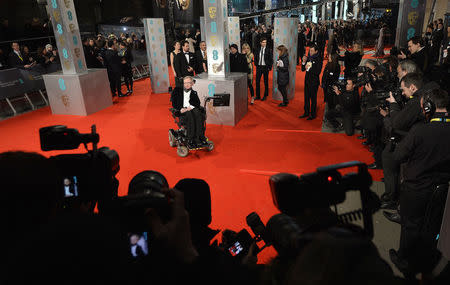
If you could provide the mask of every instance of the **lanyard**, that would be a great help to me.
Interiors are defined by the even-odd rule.
[[[429,121],[431,122],[444,122],[449,123],[450,121],[450,119],[448,118],[434,118]]]

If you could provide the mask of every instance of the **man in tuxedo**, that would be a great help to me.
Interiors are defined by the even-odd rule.
[[[183,78],[186,76],[194,76],[194,67],[196,66],[195,61],[195,55],[191,52],[189,50],[189,42],[185,41],[184,41],[180,44],[182,44],[182,52],[178,53],[175,57],[174,60],[174,68],[177,75],[176,82],[176,87],[178,87],[182,88],[183,84]]]
[[[12,46],[13,51],[9,54],[8,61],[9,66],[12,67],[22,69],[30,69],[32,66],[28,59],[23,56],[20,51],[20,47],[18,43],[17,42],[13,42],[11,46]]]
[[[316,115],[317,101],[317,93],[320,82],[319,78],[322,68],[322,59],[319,57],[317,45],[313,44],[310,47],[308,56],[303,56],[302,63],[302,71],[306,71],[305,77],[304,90],[304,114],[298,118],[304,118],[308,117],[307,120],[311,120],[315,119]]]
[[[120,97],[127,96],[121,93],[121,73],[122,69],[121,58],[118,54],[117,48],[115,45],[113,40],[109,40],[107,44],[108,47],[104,54],[104,64],[107,69],[108,77],[110,84],[111,91],[113,95],[113,97],[117,95]]]
[[[192,90],[194,82],[193,78],[190,75],[183,78],[183,88],[175,87],[171,95],[171,100],[173,108],[177,110],[177,114],[180,118],[181,124],[186,127],[187,132],[188,146],[190,148],[195,148],[200,144],[206,144],[206,139],[204,135],[205,130],[204,125],[205,117],[200,105],[200,100],[196,91]]]
[[[64,195],[65,197],[69,197],[78,196],[78,193],[76,187],[71,181],[69,178],[65,178],[64,181]]]
[[[199,45],[200,49],[195,52],[195,56],[196,68],[195,70],[196,74],[201,74],[199,73],[207,72],[207,58],[206,43],[205,41],[201,41]]]
[[[268,76],[269,72],[272,68],[273,62],[273,55],[271,50],[267,46],[267,40],[263,37],[260,42],[260,48],[256,50],[255,57],[254,61],[256,66],[256,82],[255,80],[256,88],[256,100],[260,100],[265,101],[268,95]],[[261,76],[264,76],[264,84],[265,88],[263,97],[261,100],[260,93],[260,84]]]

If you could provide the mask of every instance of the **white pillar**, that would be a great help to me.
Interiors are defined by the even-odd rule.
[[[344,5],[343,12],[343,19],[346,20],[347,20],[347,14],[348,4],[348,0],[344,0],[344,4],[342,5]]]
[[[335,15],[334,15],[336,20],[337,19],[339,18],[338,10],[339,12],[338,6],[339,8],[338,3],[338,1],[336,1],[335,3],[334,1],[335,9]]]
[[[317,23],[317,5],[315,5],[311,7],[312,9],[312,21],[313,23]],[[315,2],[317,1],[313,0],[311,1]]]

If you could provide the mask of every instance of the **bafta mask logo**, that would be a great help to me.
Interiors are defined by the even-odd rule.
[[[166,0],[156,0],[157,7],[160,8],[165,8],[166,6]]]
[[[417,22],[418,17],[418,13],[414,11],[413,11],[408,14],[408,21],[409,25],[415,25]]]
[[[71,65],[69,61],[67,60],[64,61],[64,66],[67,70],[71,68]]]
[[[79,48],[75,48],[74,50],[76,57],[80,57],[80,55],[81,53]]]
[[[60,44],[61,45],[65,45],[65,41],[63,37],[61,35],[59,38],[58,36],[58,41]]]
[[[65,6],[66,8],[70,8],[71,1],[69,0],[64,0]]]
[[[75,25],[73,24],[69,24],[69,28],[72,33],[76,32],[75,31]]]
[[[61,100],[66,109],[68,109],[70,106],[70,99],[68,95],[62,95],[61,98]]]
[[[216,46],[217,44],[217,36],[211,36],[210,38],[211,44],[212,46]]]
[[[61,19],[59,11],[55,10],[53,12],[53,16],[56,22],[59,22]]]
[[[220,64],[215,63],[212,65],[213,69],[213,73],[218,73],[222,71],[223,69],[223,64],[225,63],[221,62]]]
[[[209,7],[209,10],[208,10],[210,18],[212,19],[216,18],[216,16],[217,8],[215,7]]]

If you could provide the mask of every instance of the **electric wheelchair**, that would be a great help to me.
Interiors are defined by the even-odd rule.
[[[170,108],[172,115],[178,127],[178,130],[170,129],[168,133],[169,139],[169,145],[172,147],[177,147],[177,154],[181,157],[186,157],[191,150],[198,150],[205,149],[211,152],[214,148],[214,143],[205,136],[206,140],[203,142],[197,144],[193,147],[188,144],[187,134],[187,130],[182,124],[180,117],[179,111],[173,108]],[[205,118],[204,123],[203,121],[204,126],[204,130],[206,130],[206,111],[205,107],[207,102],[209,98],[205,100],[204,106],[199,108],[202,113],[204,114]]]

